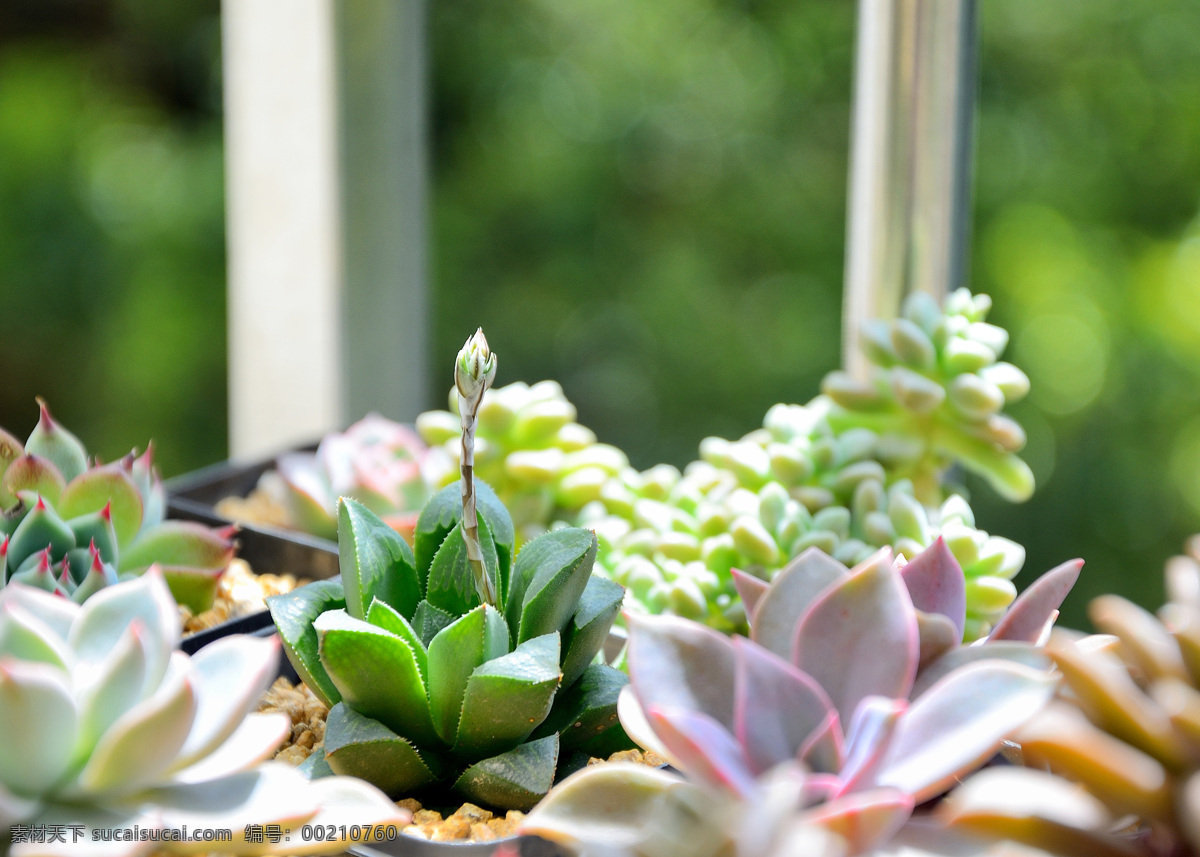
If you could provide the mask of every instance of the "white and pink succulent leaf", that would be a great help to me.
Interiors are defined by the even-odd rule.
[[[231,830],[233,839],[219,845],[229,853],[313,853],[338,850],[338,843],[247,842],[246,825],[280,825],[285,834],[303,824],[368,825],[403,824],[406,814],[369,785],[342,777],[311,783],[292,767],[268,761],[292,726],[285,715],[252,713],[277,673],[279,646],[276,640],[237,636],[218,641],[191,657],[175,649],[179,639],[178,610],[160,571],[154,566],[141,577],[103,589],[80,606],[67,599],[14,582],[0,592],[0,843],[11,837],[11,857],[138,854],[156,849],[179,852],[212,850],[213,843],[116,841],[92,831]],[[64,842],[36,842],[15,832],[52,825],[68,831]]]
[[[352,497],[365,505],[396,529],[410,538],[419,511],[432,493],[429,482],[424,475],[422,465],[430,451],[412,428],[373,413],[366,416],[343,432],[327,435],[314,453],[287,453],[277,460],[277,469],[288,490],[288,506],[297,526],[320,535],[336,536],[336,500],[342,496]]]

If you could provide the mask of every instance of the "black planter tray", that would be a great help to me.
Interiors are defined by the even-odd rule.
[[[238,557],[246,561],[254,573],[287,574],[310,580],[327,579],[339,574],[337,542],[269,525],[238,522]],[[254,489],[263,473],[274,467],[274,458],[247,464],[219,463],[166,481],[168,496],[168,513],[171,518],[193,521],[216,527],[226,526],[234,522],[218,514],[213,507],[222,499],[229,496],[245,497]],[[269,612],[262,610],[234,619],[184,638],[180,648],[190,653],[224,636],[273,628]]]

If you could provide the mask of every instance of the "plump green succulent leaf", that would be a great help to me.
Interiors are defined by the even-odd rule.
[[[120,587],[110,587],[100,591],[83,605],[69,631],[67,641],[76,653],[78,669],[85,674],[103,661],[129,625],[139,623],[144,631],[143,640],[147,657],[146,679],[148,688],[158,686],[167,670],[168,661],[180,638],[180,627],[178,609],[157,570],[153,569]]]
[[[502,615],[490,605],[481,605],[438,632],[429,645],[428,655],[430,675],[435,678],[429,688],[429,703],[434,725],[442,739],[449,745],[455,742],[469,679],[476,668],[485,663],[509,653],[509,632]]]
[[[188,608],[194,614],[204,612],[213,606],[219,581],[225,567],[209,568],[178,566],[164,566],[163,571],[164,577],[172,594],[177,603]]]
[[[176,651],[172,656],[167,672],[153,694],[124,713],[102,736],[92,752],[73,789],[93,793],[150,784],[166,771],[186,741],[198,706],[195,691],[188,679],[187,656]]]
[[[78,438],[52,419],[45,402],[39,399],[40,413],[39,420],[25,443],[25,449],[28,454],[35,455],[50,461],[68,482],[87,470],[87,451]]]
[[[618,669],[602,664],[591,664],[573,685],[563,687],[556,696],[550,713],[532,735],[535,739],[559,732],[561,751],[565,753],[578,749],[613,728],[619,728],[617,704],[621,689],[628,685],[628,677]]]
[[[75,702],[65,676],[47,664],[5,660],[0,662],[0,723],[4,724],[4,752],[0,754],[0,786],[19,795],[37,795],[46,792],[62,777],[70,762],[78,720]]]
[[[299,676],[322,702],[331,707],[341,700],[341,696],[320,660],[318,634],[312,623],[323,613],[347,607],[341,580],[321,580],[283,594],[268,597],[266,601],[288,657]]]
[[[428,578],[434,558],[446,537],[459,521],[462,515],[460,489],[457,482],[441,489],[426,503],[420,514],[414,536],[414,557],[422,591],[426,591]],[[480,484],[477,480],[476,485],[478,492]]]
[[[144,512],[142,499],[132,478],[119,463],[113,463],[89,470],[67,483],[57,504],[59,514],[68,519],[99,510],[111,502],[111,514],[119,548],[124,549],[129,546],[141,528]]]
[[[1032,643],[1036,642],[1076,582],[1084,562],[1077,559],[1062,564],[1044,574],[1019,595],[988,637],[989,641],[998,640],[1012,640]]]
[[[234,551],[233,542],[218,531],[191,521],[169,520],[162,523],[141,535],[135,543],[122,550],[117,567],[120,573],[137,573],[155,562],[164,567],[223,569],[232,558]]]
[[[433,559],[450,530],[458,523],[462,516],[461,489],[457,481],[439,490],[421,511],[414,536],[414,551],[417,568],[424,592]],[[515,544],[515,534],[511,517],[490,486],[478,477],[475,481],[477,517],[485,519],[496,547],[498,567],[498,591],[502,594],[507,591]]]
[[[376,599],[371,605],[367,613],[367,620],[370,624],[383,629],[399,637],[407,643],[414,653],[419,671],[424,681],[428,675],[428,664],[426,646],[408,620],[390,605]]]
[[[447,534],[436,554],[429,571],[426,600],[430,604],[456,616],[462,615],[480,604],[480,598],[474,584],[474,579],[468,559],[466,545],[461,532],[461,523],[457,523]],[[485,571],[496,581],[498,573],[498,560],[496,550],[485,520],[481,514],[478,518],[478,533]]]
[[[412,550],[400,535],[361,503],[348,498],[338,500],[338,536],[340,564],[348,611],[354,618],[365,620],[373,600],[377,599],[393,607],[406,618],[412,617],[421,598],[421,584],[418,578]]]
[[[899,788],[920,803],[944,791],[950,784],[994,755],[1003,741],[1040,711],[1051,698],[1057,682],[1051,675],[1010,662],[984,661],[967,666],[948,675],[915,701],[899,725],[877,780],[878,785]]]
[[[561,677],[559,665],[559,640],[557,634],[547,634],[521,644],[511,653],[489,661],[476,668],[468,681],[456,738],[452,751],[455,755],[475,757],[486,756],[506,750],[524,741],[547,716]]]
[[[371,783],[389,795],[398,796],[435,780],[443,764],[430,754],[422,755],[408,740],[396,734],[380,723],[355,711],[343,702],[333,706],[328,715],[325,739],[325,760],[335,773],[358,777]]]
[[[454,784],[454,789],[478,804],[506,809],[529,810],[545,795],[553,783],[559,751],[557,734],[523,744],[509,751],[476,763],[467,768]]]
[[[826,690],[844,723],[848,722],[860,700],[869,695],[906,698],[916,675],[919,653],[918,629],[915,614],[905,586],[892,562],[890,551],[883,549],[817,598],[796,625],[791,661]]]
[[[550,633],[558,634],[569,622],[588,583],[595,560],[598,543],[594,532],[580,528],[564,528],[547,533],[526,544],[517,556],[506,613],[517,643]]]
[[[6,487],[6,472],[13,462],[23,455],[23,445],[11,434],[0,427],[0,510],[10,508],[17,500],[15,493]]]
[[[563,687],[570,687],[588,668],[602,649],[623,602],[624,590],[620,585],[596,574],[590,576],[573,616],[561,634]]]
[[[321,661],[345,703],[360,714],[377,720],[387,727],[420,745],[437,744],[439,739],[431,721],[427,693],[417,662],[417,656],[407,641],[389,632],[351,616],[344,610],[334,610],[322,614],[314,623],[320,642]]]
[[[31,455],[21,455],[11,462],[3,474],[3,492],[15,499],[23,492],[32,492],[44,498],[51,503],[58,502],[67,483],[64,477],[52,463],[42,457]]]
[[[735,637],[733,641],[737,663],[733,733],[743,745],[747,761],[758,776],[777,764],[796,758],[806,743],[826,722],[837,716],[831,699],[815,681],[788,662],[766,649],[743,638]]]
[[[426,601],[422,601],[418,606],[413,618],[412,626],[424,645],[428,646],[437,633],[452,623],[458,617],[430,604]]]
[[[86,550],[93,543],[104,562],[115,563],[117,555],[117,541],[110,514],[104,508],[66,521],[75,538],[77,549]]]
[[[734,728],[735,658],[732,640],[702,625],[672,616],[642,616],[629,614],[628,618],[630,634],[627,656],[629,672],[643,710],[654,706],[703,712],[715,719],[731,732]]]
[[[751,620],[751,639],[779,656],[790,660],[797,621],[820,594],[848,573],[846,567],[817,548],[808,548],[776,575],[767,591],[761,595]]]
[[[40,497],[34,500],[31,507],[9,538],[7,547],[8,565],[20,572],[23,563],[29,558],[49,548],[51,559],[61,556],[75,546],[75,537],[70,528],[52,506]]]

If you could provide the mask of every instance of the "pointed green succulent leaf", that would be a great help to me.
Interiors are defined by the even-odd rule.
[[[558,735],[554,735],[524,744],[509,751],[477,763],[467,768],[454,784],[454,789],[476,803],[503,809],[530,810],[547,792],[553,783],[558,757]]]
[[[415,562],[423,591],[428,595],[428,579],[435,556],[451,531],[461,519],[462,512],[460,487],[457,481],[442,489],[426,504],[419,517],[414,537]],[[477,513],[482,529],[485,522],[494,542],[497,562],[495,576],[500,594],[506,593],[514,553],[515,535],[511,517],[492,489],[483,480],[475,479]]]
[[[81,442],[52,418],[45,402],[39,399],[40,413],[39,420],[25,443],[25,449],[27,453],[41,457],[53,463],[65,480],[70,481],[87,470],[87,451]]]
[[[46,664],[6,660],[0,661],[0,723],[4,723],[5,749],[0,755],[0,788],[20,794],[39,795],[51,788],[67,769],[71,756],[78,719],[76,707],[66,675]]]
[[[412,626],[423,644],[427,647],[438,632],[452,623],[457,617],[441,609],[430,604],[426,601],[422,601],[418,606],[413,618]]]
[[[433,781],[441,765],[430,755],[423,757],[410,742],[390,730],[382,724],[353,710],[343,702],[333,706],[328,715],[325,738],[325,761],[336,774],[357,777],[371,783],[389,795],[398,796]]]
[[[56,467],[49,461],[41,457],[27,454],[16,458],[7,468],[3,477],[3,491],[15,499],[23,492],[32,492],[43,497],[50,503],[57,503],[66,485],[66,481]]]
[[[144,513],[142,499],[131,477],[118,462],[89,470],[67,483],[57,504],[58,513],[68,519],[103,509],[107,503],[111,503],[111,514],[119,548],[123,549],[131,543],[141,527]]]
[[[34,501],[31,509],[17,526],[8,542],[7,552],[9,568],[19,569],[25,560],[49,548],[51,559],[57,558],[76,546],[74,534],[59,514],[41,497]]]
[[[569,752],[585,745],[611,728],[618,727],[617,702],[621,689],[628,684],[628,676],[613,667],[601,664],[591,664],[574,685],[564,687],[556,697],[550,713],[545,720],[533,733],[533,737],[540,738],[556,732],[560,734],[562,752]]]
[[[21,661],[43,663],[69,671],[74,659],[69,649],[58,636],[41,618],[16,604],[7,603],[0,607],[0,651]]]
[[[429,689],[430,708],[435,728],[446,744],[453,744],[458,731],[459,721],[469,680],[477,667],[508,653],[509,633],[501,614],[489,605],[481,605],[438,632],[429,645],[429,666],[431,678]]]
[[[427,602],[456,616],[465,614],[481,602],[475,587],[473,574],[468,561],[466,546],[459,523],[450,530],[434,558],[427,582]],[[480,515],[478,519],[478,533],[485,571],[496,581],[498,573],[498,557],[489,527],[484,517]]]
[[[511,653],[484,663],[474,671],[468,681],[457,735],[452,751],[455,755],[479,757],[504,751],[524,741],[547,716],[561,677],[559,666],[559,640],[557,634],[547,634],[522,644]]]
[[[194,615],[213,608],[219,580],[225,568],[202,568],[182,566],[164,566],[162,570],[165,579],[173,597],[177,603],[188,608]]]
[[[604,644],[623,602],[624,590],[620,585],[608,579],[595,574],[590,577],[580,598],[573,617],[561,634],[563,657],[562,661],[563,687],[569,687],[587,670]]]
[[[426,647],[416,631],[405,617],[389,604],[377,599],[372,602],[367,614],[367,620],[370,624],[383,629],[399,637],[407,643],[414,653],[423,681],[428,675],[428,668]]]
[[[136,573],[156,563],[166,568],[175,567],[223,571],[233,557],[235,544],[218,531],[191,521],[171,520],[165,521],[145,532],[132,544],[121,551],[117,565],[120,573]]]
[[[579,528],[565,528],[547,533],[526,544],[517,556],[506,611],[509,626],[517,643],[550,633],[558,633],[566,626],[578,606],[579,599],[588,583],[595,560],[598,542],[594,532]]]
[[[65,521],[75,536],[76,546],[85,550],[90,544],[94,543],[103,561],[109,563],[115,562],[117,555],[117,541],[110,514],[102,509]]]
[[[299,676],[321,701],[331,707],[341,700],[341,695],[326,672],[319,655],[319,638],[313,623],[322,613],[345,608],[346,604],[341,580],[321,580],[296,589],[288,593],[267,597],[266,602],[284,645],[288,657]]]
[[[417,664],[417,656],[409,644],[398,636],[351,616],[345,609],[325,612],[314,622],[320,641],[321,662],[347,705],[363,715],[374,719],[417,744],[438,744],[438,739],[431,720],[426,689]]]
[[[343,497],[338,500],[338,536],[340,564],[347,603],[347,610],[354,618],[365,619],[372,602],[376,598],[390,605],[407,618],[411,618],[420,599],[421,586],[417,575],[413,553],[402,537],[375,514],[357,501]]]

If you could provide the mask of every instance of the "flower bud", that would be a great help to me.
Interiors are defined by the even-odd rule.
[[[494,382],[497,366],[497,357],[490,350],[482,329],[480,328],[468,339],[459,353],[455,365],[455,385],[459,395],[463,400],[472,401],[477,405],[483,393]]]

